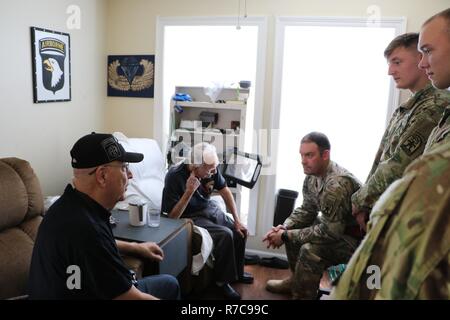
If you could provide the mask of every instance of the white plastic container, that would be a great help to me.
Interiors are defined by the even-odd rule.
[[[130,202],[129,205],[129,221],[130,225],[135,226],[143,226],[146,224],[147,220],[147,204],[142,202]]]

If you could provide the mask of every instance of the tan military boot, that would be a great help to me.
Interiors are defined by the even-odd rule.
[[[281,280],[268,280],[266,284],[266,290],[267,290],[273,293],[286,294],[290,294],[292,289],[292,278],[291,277]]]
[[[313,273],[303,272],[299,280],[292,284],[292,299],[297,300],[314,300],[318,298],[318,292],[320,281],[322,275]]]

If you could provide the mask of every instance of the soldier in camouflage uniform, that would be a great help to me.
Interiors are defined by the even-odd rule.
[[[401,177],[406,167],[415,159],[423,153],[427,140],[433,128],[437,125],[446,106],[450,104],[450,94],[446,91],[436,89],[432,87],[425,72],[417,67],[421,57],[417,49],[418,33],[409,33],[396,37],[386,48],[385,53],[389,66],[389,73],[397,83],[397,88],[410,90],[413,94],[411,98],[396,109],[384,134],[366,183],[352,196],[353,214],[364,230],[373,206],[380,196],[392,182]]]
[[[445,110],[443,115],[438,125],[438,126],[435,127],[430,135],[426,145],[424,153],[428,152],[433,147],[437,146],[437,145],[445,142],[446,141],[450,140],[450,104]]]
[[[441,89],[450,89],[450,9],[447,9],[428,20],[424,25],[420,34],[418,47],[422,54],[422,59],[420,62],[419,67],[425,70],[431,81],[434,87]],[[448,105],[437,127],[434,128],[425,147],[425,151],[430,150],[432,146],[443,143],[450,138],[450,105]]]
[[[424,155],[415,160],[405,171],[403,178],[394,182],[380,198],[372,211],[368,234],[352,258],[347,269],[332,292],[331,297],[337,299],[450,299],[450,175],[450,107],[447,107],[442,118],[429,137]],[[419,47],[424,54],[419,66],[427,71],[435,87],[443,89],[450,87],[450,8],[429,19],[423,26],[420,34]],[[376,266],[380,269],[378,275],[369,274],[368,266]],[[379,277],[379,287],[372,286],[371,281],[372,276]],[[435,56],[431,60],[429,51],[433,51]]]
[[[279,248],[284,243],[292,275],[290,278],[282,280],[269,280],[265,289],[277,293],[292,293],[293,299],[316,299],[319,287],[320,279],[325,269],[332,265],[347,262],[359,243],[359,235],[354,233],[359,231],[359,226],[351,214],[351,196],[360,186],[360,182],[348,171],[330,160],[330,145],[327,137],[320,133],[313,132],[305,136],[301,141],[300,152],[302,159],[302,163],[306,176],[303,187],[303,204],[292,213],[283,224],[272,228],[266,235],[262,241],[267,241],[269,247]]]
[[[338,299],[450,299],[450,214],[450,140],[448,139],[443,143],[439,144],[429,152],[413,162],[406,170],[403,178],[393,183],[380,198],[373,209],[368,226],[369,231],[339,280],[337,287],[332,290],[331,298]],[[370,271],[369,266],[375,266],[379,268],[378,272]],[[372,286],[375,280],[378,276],[380,287]]]

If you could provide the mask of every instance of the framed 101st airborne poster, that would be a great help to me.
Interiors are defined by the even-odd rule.
[[[31,27],[32,66],[33,68],[33,83],[34,103],[54,102],[71,100],[70,54],[70,34],[39,28]]]

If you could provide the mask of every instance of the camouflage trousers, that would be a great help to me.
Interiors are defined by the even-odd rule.
[[[329,267],[338,264],[347,263],[359,244],[359,240],[353,238],[345,235],[344,238],[333,243],[305,243],[301,245],[293,244],[289,242],[285,244],[286,251],[290,268],[293,274],[292,291],[293,297],[299,299],[316,299],[321,277],[324,271]]]

